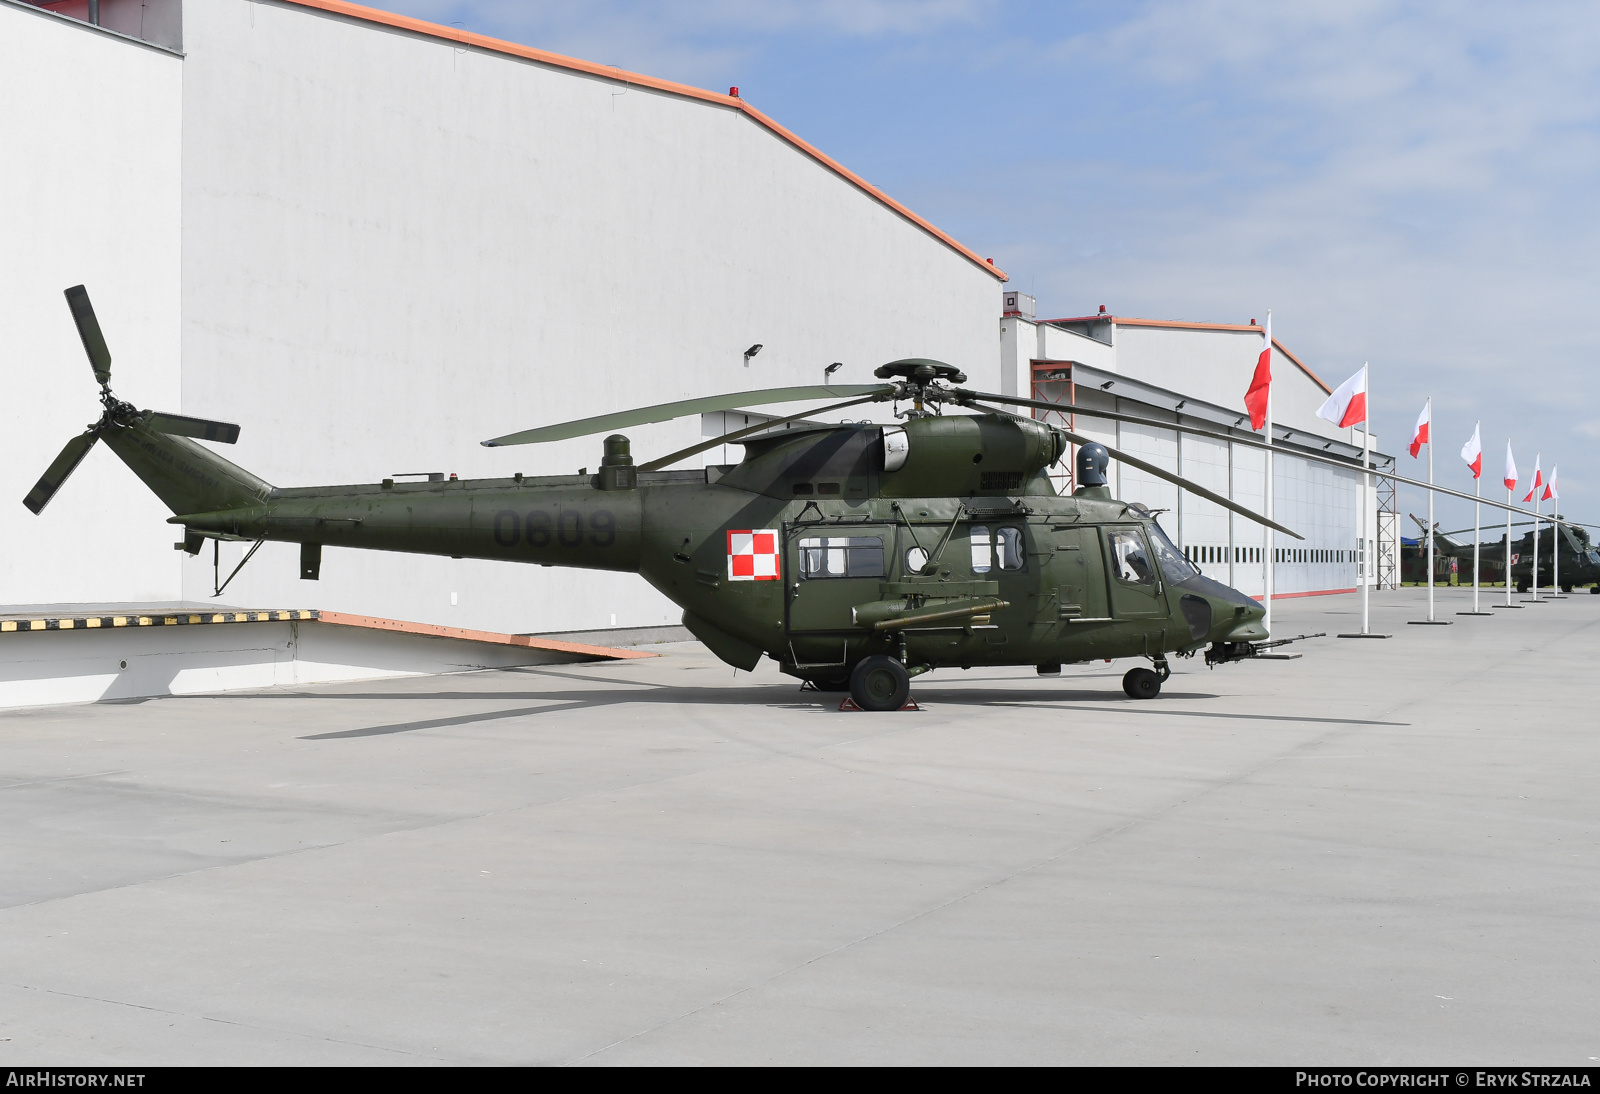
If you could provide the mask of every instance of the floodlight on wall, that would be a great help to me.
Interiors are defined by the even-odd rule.
[[[1106,390],[1110,389],[1113,385],[1115,381],[1107,381],[1099,385],[1102,390]]]
[[[842,368],[842,362],[836,361],[825,367],[824,374],[825,380],[832,376],[833,373]]]
[[[763,345],[758,343],[749,347],[743,354],[745,367],[748,367],[750,360],[762,350]]]

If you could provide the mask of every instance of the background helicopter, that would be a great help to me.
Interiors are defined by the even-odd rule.
[[[1256,601],[1203,575],[1175,548],[1145,506],[1112,498],[1104,475],[1110,457],[1299,540],[1299,534],[1172,472],[1064,429],[998,409],[1005,405],[1061,410],[1061,405],[953,387],[967,378],[953,366],[918,358],[879,367],[880,384],[778,388],[685,400],[533,429],[482,442],[493,447],[578,437],[692,414],[826,398],[829,404],[718,436],[637,466],[623,434],[607,436],[598,474],[278,488],[226,460],[194,440],[236,441],[238,426],[137,409],[110,394],[110,354],[82,285],[65,293],[101,392],[102,416],[64,448],[23,502],[38,514],[95,443],[102,440],[171,509],[191,555],[208,539],[299,542],[301,577],[317,579],[324,545],[636,572],[684,609],[684,625],[726,663],[747,670],[769,655],[788,673],[823,689],[847,689],[864,710],[895,710],[907,701],[910,677],[941,666],[1033,665],[1048,674],[1064,663],[1137,656],[1153,663],[1126,673],[1123,688],[1133,698],[1154,698],[1169,671],[1167,655],[1204,652],[1209,665],[1254,658],[1271,645]],[[866,402],[891,402],[901,423],[774,427]],[[745,458],[729,470],[666,471],[666,467],[728,441],[745,445]],[[1071,443],[1079,445],[1078,490],[1058,497],[1046,473]],[[1097,416],[1139,422],[1135,416],[1096,411]],[[947,405],[977,412],[944,415]]]
[[[1542,519],[1538,531],[1539,581],[1542,586],[1552,586],[1559,572],[1562,591],[1570,593],[1575,586],[1591,585],[1591,593],[1600,594],[1600,552],[1593,546],[1586,526],[1571,524],[1552,527]],[[1534,531],[1530,529],[1511,542],[1511,578],[1520,592],[1528,592],[1533,579]],[[1474,543],[1452,538],[1463,533],[1471,534],[1471,528],[1442,533],[1436,527],[1434,538],[1437,552],[1446,556],[1470,561],[1474,554]],[[1505,553],[1505,538],[1480,541],[1478,547],[1480,560],[1503,566]],[[1560,547],[1559,569],[1554,563],[1553,550],[1558,543]],[[1412,517],[1426,533],[1426,524],[1412,513]],[[1479,533],[1492,532],[1493,528],[1483,527]],[[1523,521],[1514,526],[1525,527],[1531,523]]]

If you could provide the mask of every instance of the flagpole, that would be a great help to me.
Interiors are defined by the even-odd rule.
[[[1273,440],[1272,417],[1272,392],[1270,384],[1267,391],[1264,436],[1268,448],[1266,456],[1264,508],[1267,521],[1274,521],[1274,455],[1271,449]],[[1265,611],[1263,623],[1270,637],[1272,631],[1272,600],[1274,588],[1274,538],[1271,529],[1263,525],[1263,540],[1266,545],[1263,554],[1264,605]],[[1269,309],[1267,330],[1270,334],[1271,314]],[[1270,336],[1266,351],[1271,352]]]
[[[1536,454],[1536,470],[1534,487],[1531,491],[1535,505],[1533,527],[1533,545],[1531,579],[1532,602],[1539,603],[1539,540],[1540,526],[1539,517],[1541,500],[1538,493],[1541,477],[1541,454]]]
[[[1360,568],[1362,603],[1362,634],[1370,634],[1370,607],[1369,600],[1371,567],[1372,563],[1368,540],[1369,507],[1372,485],[1369,471],[1371,443],[1370,438],[1370,426],[1372,403],[1368,365],[1363,363],[1363,386],[1366,390],[1366,403],[1364,419],[1362,423],[1363,433],[1361,512],[1360,528],[1361,532]]]
[[[1513,488],[1508,477],[1506,483],[1506,498],[1507,502],[1504,549],[1503,553],[1506,605],[1507,609],[1513,607],[1511,598],[1512,578],[1511,540],[1512,514],[1511,508]],[[1510,443],[1508,437],[1507,452],[1511,452]],[[1507,455],[1508,472],[1511,457]]]
[[[1474,600],[1474,614],[1480,612],[1479,596],[1480,553],[1481,549],[1480,538],[1481,502],[1475,500],[1474,551],[1473,584]],[[1479,443],[1479,468],[1475,475],[1475,496],[1481,499],[1482,471],[1482,455],[1480,438]],[[1481,438],[1480,422],[1475,424],[1475,437]]]
[[[1431,396],[1427,400],[1428,443],[1428,482],[1430,487],[1428,495],[1427,562],[1428,613],[1428,622],[1435,622],[1434,572],[1435,568],[1434,545],[1434,493],[1431,488],[1434,480],[1434,465],[1432,437]]]
[[[1360,488],[1356,497],[1359,511],[1357,558],[1362,622],[1360,631],[1339,633],[1338,638],[1388,639],[1391,634],[1371,632],[1370,593],[1374,575],[1375,540],[1371,530],[1376,521],[1372,475],[1371,405],[1368,363],[1363,363],[1361,369],[1332,392],[1329,398],[1317,412],[1318,416],[1333,422],[1341,429],[1361,426],[1362,431]]]
[[[1558,517],[1557,506],[1559,499],[1554,490],[1554,476],[1557,466],[1553,464],[1551,481],[1548,490],[1552,495],[1552,546],[1553,580],[1551,599],[1566,598],[1561,595],[1561,588],[1559,580],[1559,549],[1560,525],[1555,523],[1554,519]]]

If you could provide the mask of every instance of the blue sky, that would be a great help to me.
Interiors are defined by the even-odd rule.
[[[1594,368],[1600,348],[1594,299],[1600,288],[1600,18],[1585,4],[1157,2],[1104,4],[907,0],[546,4],[508,0],[389,0],[380,7],[719,91],[735,84],[747,100],[1006,269],[1047,315],[1081,314],[1103,303],[1116,314],[1240,323],[1273,308],[1275,334],[1333,385],[1371,360],[1376,429],[1388,451],[1400,450],[1425,396],[1434,395],[1439,481],[1471,489],[1456,452],[1481,417],[1489,482],[1495,483],[1507,435],[1523,467],[1560,460],[1564,510],[1600,522],[1600,408]],[[1441,519],[1470,524],[1470,506],[1440,504]],[[1419,514],[1425,501],[1413,492],[1400,503]]]

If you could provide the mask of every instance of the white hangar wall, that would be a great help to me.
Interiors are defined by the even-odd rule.
[[[68,440],[99,416],[98,390],[63,296],[66,287],[86,284],[113,355],[112,390],[143,407],[180,410],[180,203],[182,61],[177,54],[18,4],[0,4],[0,99],[5,105],[0,199],[0,356],[6,412],[0,435],[0,463],[8,469],[11,496],[0,500],[0,604],[176,599],[180,591],[180,567],[165,509],[104,445],[97,445],[39,517],[22,507],[21,499]]]
[[[294,4],[190,0],[183,13],[183,412],[242,422],[242,439],[227,456],[279,486],[374,480],[396,472],[443,471],[467,476],[569,472],[598,463],[601,437],[530,448],[482,449],[479,440],[536,424],[724,390],[820,382],[827,363],[844,361],[835,382],[865,382],[880,362],[909,355],[942,358],[993,376],[995,276],[737,109],[474,48]],[[677,622],[679,611],[637,577],[326,549],[319,583],[298,580],[295,546],[268,543],[225,593],[231,603],[319,607],[513,632]],[[698,418],[628,431],[638,459],[697,442],[702,424]],[[186,596],[210,595],[210,550],[183,565]],[[171,549],[171,531],[150,519],[127,525],[129,538]],[[765,347],[746,368],[741,352],[755,342]]]

